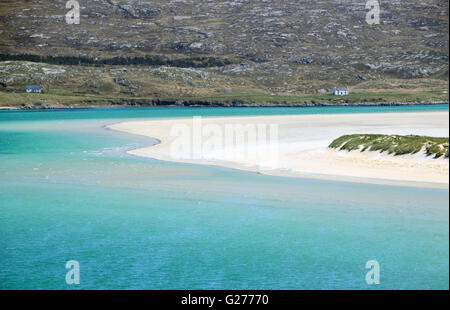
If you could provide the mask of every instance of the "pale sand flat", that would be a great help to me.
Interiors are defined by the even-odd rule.
[[[172,149],[175,142],[180,141],[179,136],[171,136],[171,131],[183,124],[191,133],[187,137],[192,138],[193,118],[175,119],[160,119],[126,122],[111,125],[107,128],[159,139],[160,143],[154,146],[128,151],[129,154],[163,160],[199,164],[214,165],[258,172],[270,175],[330,179],[400,185],[448,188],[449,180],[449,159],[434,159],[421,154],[395,156],[377,152],[339,151],[329,149],[328,145],[335,139],[346,134],[392,134],[407,135],[412,134],[439,137],[449,137],[448,112],[415,112],[409,113],[328,114],[238,117],[221,117],[201,118],[202,128],[209,124],[214,124],[223,129],[226,124],[267,124],[278,124],[278,145],[268,149],[263,153],[255,151],[256,146],[245,144],[246,150],[253,149],[258,156],[238,158],[225,157],[223,151],[236,151],[245,146],[239,144],[210,151],[203,151],[202,158],[194,158],[192,154],[179,159]],[[277,160],[270,161],[267,157],[277,150]],[[204,143],[207,139],[207,136],[202,138]]]

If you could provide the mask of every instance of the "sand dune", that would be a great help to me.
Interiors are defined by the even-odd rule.
[[[244,117],[220,117],[196,119],[163,119],[127,122],[110,125],[111,129],[152,137],[160,140],[159,144],[149,147],[129,151],[130,154],[163,160],[222,166],[253,171],[273,175],[332,179],[402,185],[442,187],[448,189],[449,167],[449,159],[433,159],[422,154],[395,156],[377,152],[339,151],[329,149],[328,145],[336,138],[345,134],[367,133],[408,135],[409,134],[443,137],[449,137],[448,112],[419,112],[415,113],[322,114],[310,115],[266,116]],[[249,126],[243,128],[277,128],[277,141],[263,148],[252,140],[239,141],[229,144],[224,143],[224,134],[226,126]],[[176,146],[184,143],[189,146],[191,151],[180,155]],[[216,137],[221,135],[222,142],[216,139],[215,147],[211,148],[211,133],[215,133]]]

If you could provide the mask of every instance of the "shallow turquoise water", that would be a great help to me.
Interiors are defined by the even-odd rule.
[[[124,150],[150,144],[150,139],[106,130],[101,126],[125,119],[147,117],[284,114],[297,113],[344,113],[448,110],[448,106],[418,106],[414,107],[350,108],[309,108],[189,109],[179,108],[92,110],[31,112],[15,111],[0,112],[0,289],[322,289],[449,289],[449,190],[387,186],[266,176],[222,168],[171,163],[132,157],[124,154]],[[81,285],[68,286],[65,282],[65,263],[72,259],[80,262]],[[366,261],[376,259],[381,267],[381,285],[368,285],[365,281]]]

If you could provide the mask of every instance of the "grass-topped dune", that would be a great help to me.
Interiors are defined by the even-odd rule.
[[[352,135],[344,135],[334,140],[329,146],[331,148],[350,151],[357,150],[362,152],[367,151],[375,151],[386,152],[390,154],[396,155],[415,154],[419,152],[424,151],[427,156],[433,156],[433,158],[439,158],[443,156],[448,159],[449,155],[449,138],[432,137],[411,135],[404,136],[396,135],[366,134],[354,134]]]

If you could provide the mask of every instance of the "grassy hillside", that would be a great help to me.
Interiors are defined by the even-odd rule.
[[[69,25],[65,22],[66,0],[2,0],[0,4],[0,61],[0,106],[53,106],[129,104],[167,104],[171,103],[233,105],[296,105],[448,101],[448,0],[405,0],[381,1],[380,25],[367,25],[366,20],[365,0],[297,0],[275,1],[211,0],[207,1],[123,0],[80,0],[81,14],[79,25]],[[47,94],[38,96],[23,94],[25,84],[40,84]],[[329,95],[335,86],[350,86],[351,95],[344,98],[333,97]]]
[[[398,155],[413,154],[424,151],[427,156],[431,156],[434,158],[449,157],[449,138],[443,138],[420,136],[411,135],[407,136],[391,135],[361,134],[356,134],[352,135],[345,135],[334,140],[329,147],[341,150],[353,151],[358,150],[362,152],[367,151],[375,151],[386,152],[389,154]]]
[[[332,105],[398,103],[448,102],[448,81],[427,78],[406,80],[400,79],[389,79],[363,82],[351,87],[349,96],[332,96],[331,89],[322,89],[322,93],[307,93],[300,91],[272,91],[250,78],[240,77],[233,78],[212,68],[190,68],[135,66],[104,66],[100,67],[84,66],[66,66],[20,61],[5,61],[0,63],[0,102],[0,106],[27,108],[71,107],[125,105],[195,105],[235,106],[252,105]],[[25,94],[25,85],[42,85],[44,94]],[[309,80],[310,85],[324,86],[318,80]]]

